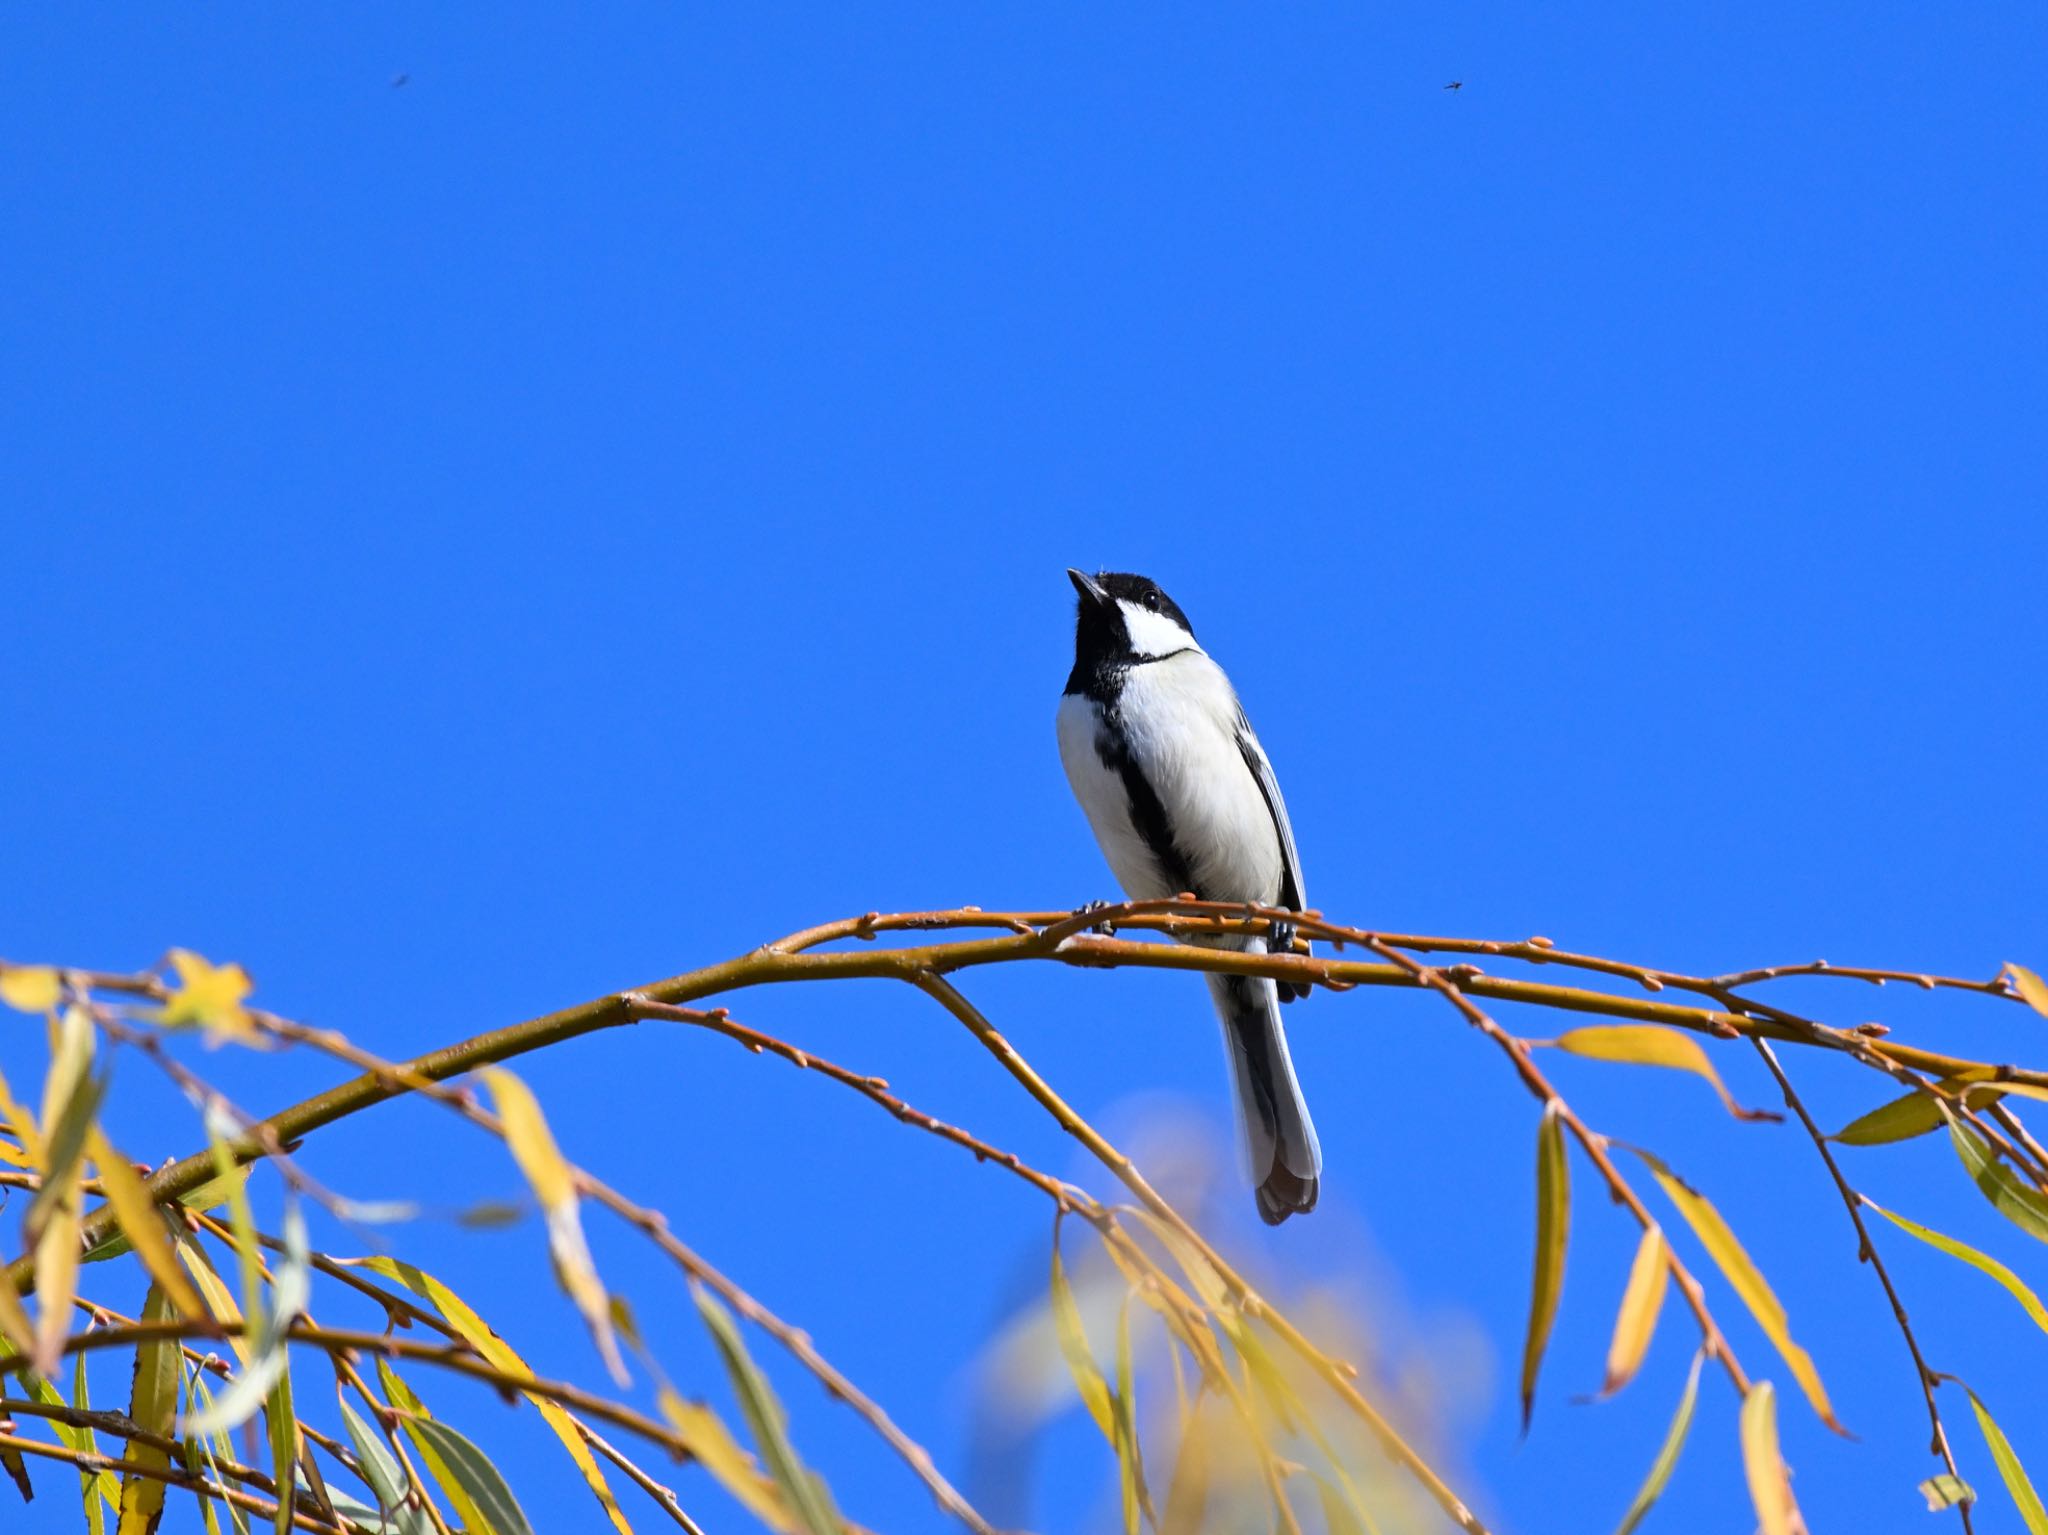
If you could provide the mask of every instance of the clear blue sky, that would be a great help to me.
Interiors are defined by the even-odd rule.
[[[1288,789],[1314,902],[1363,925],[1556,940],[1703,971],[1816,956],[1988,974],[2006,958],[2048,964],[2042,705],[2047,217],[2040,125],[2048,20],[2037,7],[1804,6],[410,7],[9,8],[0,25],[0,429],[9,591],[0,790],[7,955],[131,967],[178,943],[248,964],[267,1003],[396,1055],[726,954],[811,921],[872,908],[1080,904],[1111,885],[1058,769],[1051,713],[1070,658],[1070,563],[1160,578],[1236,677]],[[1329,1165],[1323,1211],[1268,1235],[1229,1188],[1227,1239],[1275,1289],[1336,1278],[1372,1296],[1392,1358],[1438,1357],[1454,1384],[1449,1459],[1508,1530],[1607,1528],[1650,1459],[1691,1346],[1676,1308],[1624,1404],[1587,1408],[1631,1238],[1581,1169],[1578,1238],[1534,1438],[1518,1447],[1512,1385],[1528,1283],[1534,1109],[1493,1051],[1425,997],[1316,998],[1289,1018]],[[796,1320],[955,1470],[971,1461],[968,1361],[1041,1272],[1047,1217],[1037,1196],[828,1086],[708,1038],[650,1027],[581,1042],[529,1067],[566,1145]],[[1694,1083],[1576,1062],[1558,1075],[1595,1125],[1656,1145],[1715,1196],[1775,1280],[1860,1442],[1834,1441],[1788,1402],[1786,1445],[1817,1526],[1917,1529],[1925,1427],[1905,1356],[1822,1173],[1795,1129],[1732,1125]],[[978,978],[972,992],[1081,1109],[1121,1128],[1163,1103],[1222,1122],[1221,1047],[1192,980],[1037,971]],[[893,1081],[905,1095],[1060,1170],[1084,1170],[985,1057],[915,995],[864,987],[744,997],[739,1014]],[[2048,1472],[2047,1344],[1990,1284],[1889,1242],[1935,1363],[1969,1377]],[[450,1204],[517,1192],[502,1153],[419,1106],[397,1106],[308,1147],[313,1168],[367,1198],[424,1190]],[[469,1242],[432,1223],[402,1238],[552,1370],[592,1371],[527,1225]],[[861,1521],[892,1533],[944,1528],[919,1487],[802,1377],[781,1373],[799,1435]],[[1871,1192],[2048,1277],[2040,1249],[1978,1208],[1943,1146],[1856,1157]],[[1825,989],[1792,994],[1843,1023],[1875,1017],[1996,1058],[2042,1056],[2041,1020],[1987,1005]],[[544,1529],[594,1528],[593,1512],[527,1415],[443,1384],[443,1410],[500,1446]],[[1712,1379],[1660,1529],[1746,1528],[1728,1389]],[[713,1379],[669,1269],[596,1221],[599,1256],[693,1390]],[[116,1118],[139,1156],[189,1150],[190,1122],[135,1062],[118,1081]],[[317,1061],[201,1063],[263,1109],[329,1080]],[[1876,1101],[1857,1073],[1798,1063],[1829,1121]],[[1104,1509],[1092,1480],[1025,1511],[1042,1528],[1077,1528]],[[1723,1291],[1738,1346],[1760,1373],[1784,1374]],[[76,1509],[54,1479],[26,1527],[67,1529]],[[1071,1418],[1048,1446],[1062,1466],[1099,1463]],[[33,1079],[28,1037],[9,1029],[0,1065]],[[685,1498],[732,1529],[700,1475],[680,1473]],[[1729,1054],[1737,1093],[1767,1102],[1754,1062]]]

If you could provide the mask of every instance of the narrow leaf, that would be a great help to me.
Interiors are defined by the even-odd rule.
[[[1739,1119],[1754,1121],[1777,1121],[1783,1117],[1775,1112],[1745,1109],[1733,1098],[1702,1046],[1688,1034],[1667,1027],[1645,1024],[1591,1026],[1570,1030],[1556,1040],[1557,1046],[1573,1054],[1594,1059],[1683,1070],[1708,1081],[1729,1113]]]
[[[1675,1175],[1660,1159],[1640,1148],[1632,1148],[1646,1164],[1786,1362],[1814,1410],[1829,1427],[1839,1433],[1847,1433],[1835,1417],[1826,1392],[1810,1355],[1791,1337],[1787,1313],[1762,1274],[1713,1204]]]
[[[629,1382],[611,1321],[609,1304],[582,1229],[574,1170],[562,1155],[535,1096],[519,1076],[502,1067],[488,1066],[478,1072],[491,1090],[509,1149],[542,1205],[557,1279],[583,1316],[610,1375],[621,1386]]]
[[[21,1451],[11,1448],[0,1448],[0,1469],[4,1469],[20,1494],[24,1504],[34,1500],[34,1488],[29,1476],[26,1460]]]
[[[2005,967],[2005,972],[2022,998],[2038,1013],[2048,1017],[2048,984],[2035,972],[2020,965],[2008,963]]]
[[[1117,1358],[1117,1388],[1113,1401],[1117,1434],[1116,1445],[1122,1484],[1122,1509],[1126,1535],[1139,1535],[1142,1509],[1148,1501],[1143,1479],[1134,1404],[1134,1375],[1129,1320],[1130,1303],[1128,1293],[1119,1312]]]
[[[1520,1385],[1523,1435],[1528,1433],[1538,1375],[1561,1295],[1569,1230],[1569,1175],[1559,1106],[1554,1099],[1546,1105],[1539,1125],[1536,1186],[1537,1196],[1534,1274]]]
[[[1655,1330],[1669,1280],[1669,1248],[1660,1226],[1653,1224],[1644,1231],[1633,1260],[1611,1340],[1601,1396],[1610,1396],[1626,1386],[1639,1370]]]
[[[785,1414],[769,1383],[750,1359],[737,1327],[723,1305],[706,1288],[693,1282],[692,1291],[699,1311],[721,1355],[764,1464],[801,1520],[803,1529],[811,1535],[843,1535],[841,1525],[821,1482],[803,1465],[787,1435]]]
[[[176,1339],[149,1339],[138,1346],[128,1416],[140,1428],[157,1435],[170,1437],[176,1420],[182,1379],[182,1355]],[[121,1479],[118,1535],[154,1535],[163,1516],[167,1489],[165,1483],[139,1472],[170,1470],[169,1456],[163,1451],[135,1440],[128,1440],[123,1456],[124,1465],[138,1469]],[[140,1319],[146,1324],[178,1320],[178,1315],[161,1284],[150,1285]]]
[[[75,1161],[60,1193],[48,1209],[43,1227],[35,1243],[33,1261],[38,1309],[32,1358],[36,1372],[46,1376],[53,1373],[67,1339],[81,1256],[79,1186],[82,1170]],[[57,1185],[45,1185],[46,1192]]]
[[[377,1499],[379,1513],[397,1535],[431,1535],[431,1525],[423,1511],[408,1498],[409,1479],[381,1435],[361,1418],[343,1397],[338,1401],[345,1428],[363,1474],[363,1479]]]
[[[1755,1382],[1744,1400],[1740,1415],[1740,1437],[1746,1478],[1762,1535],[1792,1535],[1803,1529],[1780,1450],[1776,1420],[1774,1390],[1769,1381]]]
[[[1871,1146],[1905,1141],[1933,1131],[1941,1125],[1943,1117],[1939,1102],[1932,1094],[1915,1091],[1889,1101],[1858,1117],[1828,1139],[1841,1144],[1855,1146]]]
[[[521,1356],[500,1338],[468,1304],[434,1277],[403,1261],[381,1256],[357,1261],[357,1265],[399,1282],[431,1303],[479,1354],[496,1367],[509,1373],[529,1376],[533,1373]],[[549,1398],[533,1393],[525,1394],[559,1439],[620,1535],[633,1535],[591,1451],[568,1413]]]
[[[1051,1312],[1058,1344],[1084,1404],[1106,1440],[1115,1446],[1116,1434],[1110,1389],[1087,1341],[1082,1321],[1061,1255],[1057,1216],[1051,1256]]]
[[[81,1492],[89,1535],[102,1535],[104,1528],[104,1510],[111,1510],[119,1517],[123,1506],[123,1488],[110,1471],[80,1468]],[[72,1405],[83,1413],[91,1410],[85,1353],[74,1354]],[[75,1429],[77,1445],[89,1456],[98,1457],[99,1451],[95,1431],[88,1423]]]
[[[399,1423],[413,1444],[427,1473],[443,1491],[455,1509],[458,1527],[467,1530],[482,1529],[482,1515],[434,1447],[418,1433],[418,1422],[433,1417],[425,1405],[385,1358],[380,1356],[377,1362],[379,1376],[387,1401],[401,1413]]]
[[[534,1535],[531,1527],[505,1480],[493,1463],[469,1439],[439,1420],[424,1417],[412,1425],[424,1442],[431,1444],[453,1478],[464,1488],[476,1510],[483,1528],[474,1535]]]
[[[37,1240],[52,1205],[65,1198],[77,1199],[71,1178],[78,1171],[86,1137],[104,1091],[105,1080],[91,1075],[96,1033],[87,1014],[80,1007],[67,1008],[52,1030],[52,1060],[45,1079],[42,1107],[43,1144],[41,1162],[45,1181],[28,1208],[23,1227],[31,1242]]]
[[[52,966],[10,966],[0,971],[0,1001],[15,1010],[34,1014],[47,1013],[55,1008],[61,996],[61,977]]]
[[[796,1535],[801,1528],[777,1484],[761,1470],[756,1458],[739,1444],[725,1424],[708,1405],[684,1401],[671,1387],[661,1387],[657,1396],[662,1415],[704,1469],[754,1517],[779,1535]]]
[[[293,1401],[289,1351],[280,1335],[274,1351],[278,1366],[265,1400],[265,1415],[274,1476],[280,1492],[273,1523],[275,1535],[290,1535],[293,1528],[293,1499],[289,1492],[296,1484],[295,1467],[298,1460],[298,1426]]]
[[[1999,1159],[1973,1130],[1952,1120],[1949,1126],[1952,1143],[1972,1180],[1983,1194],[2009,1220],[2041,1241],[2048,1241],[2048,1199]]]
[[[2048,1535],[2048,1514],[2026,1471],[2000,1427],[1975,1393],[1966,1384],[1963,1388],[1968,1395],[1983,1438],[2004,1483],[2031,1535]]]
[[[2011,1270],[1995,1259],[1968,1245],[1881,1207],[1866,1196],[1859,1196],[1865,1206],[1920,1240],[1992,1277],[2018,1301],[2038,1327],[2048,1333],[2048,1309],[2029,1287]]]
[[[88,1134],[88,1147],[103,1189],[120,1227],[156,1285],[162,1289],[176,1316],[189,1321],[206,1320],[206,1309],[177,1261],[174,1242],[157,1208],[132,1164],[113,1146],[103,1131],[95,1124]]]
[[[1631,1535],[1648,1513],[1669,1482],[1689,1432],[1696,1402],[1699,1379],[1705,1355],[1703,1351],[1695,1354],[1680,1401],[1658,1454],[1615,1534]]]
[[[287,1429],[296,1423],[289,1411],[288,1332],[310,1300],[310,1263],[304,1219],[295,1206],[287,1205],[283,1224],[284,1258],[273,1270],[270,1304],[257,1325],[257,1335],[243,1355],[243,1368],[224,1392],[194,1419],[181,1425],[181,1433],[204,1434],[235,1428],[268,1402],[273,1410],[273,1447],[279,1457],[280,1483],[290,1487],[296,1444],[288,1454],[276,1443],[278,1417],[288,1418]],[[210,1297],[216,1306],[226,1298],[224,1292]]]

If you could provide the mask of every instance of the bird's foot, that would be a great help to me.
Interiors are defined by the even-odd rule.
[[[1076,916],[1084,916],[1108,910],[1116,903],[1099,899],[1088,902],[1076,911]],[[1091,923],[1086,930],[1107,936],[1114,936],[1115,926],[1111,921],[1104,920]]]

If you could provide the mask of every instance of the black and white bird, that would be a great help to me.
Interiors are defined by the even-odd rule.
[[[1224,671],[1203,651],[1181,609],[1152,580],[1135,575],[1068,570],[1079,597],[1075,659],[1058,711],[1058,740],[1066,774],[1117,879],[1132,899],[1160,899],[1188,891],[1203,899],[1305,910],[1301,871],[1291,826],[1273,771]],[[1255,977],[1211,975],[1206,978],[1224,1026],[1241,1127],[1260,1215],[1270,1225],[1316,1206],[1321,1166],[1319,1145],[1289,1057],[1278,1006],[1308,989]],[[1253,952],[1269,952],[1267,937],[1208,941]],[[1281,929],[1270,940],[1275,949],[1292,946],[1292,929]]]

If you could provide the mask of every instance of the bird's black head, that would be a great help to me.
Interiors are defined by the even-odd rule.
[[[1092,577],[1072,568],[1067,572],[1078,593],[1075,668],[1067,690],[1082,691],[1087,683],[1132,665],[1200,649],[1184,612],[1156,583],[1141,575],[1105,572]]]

